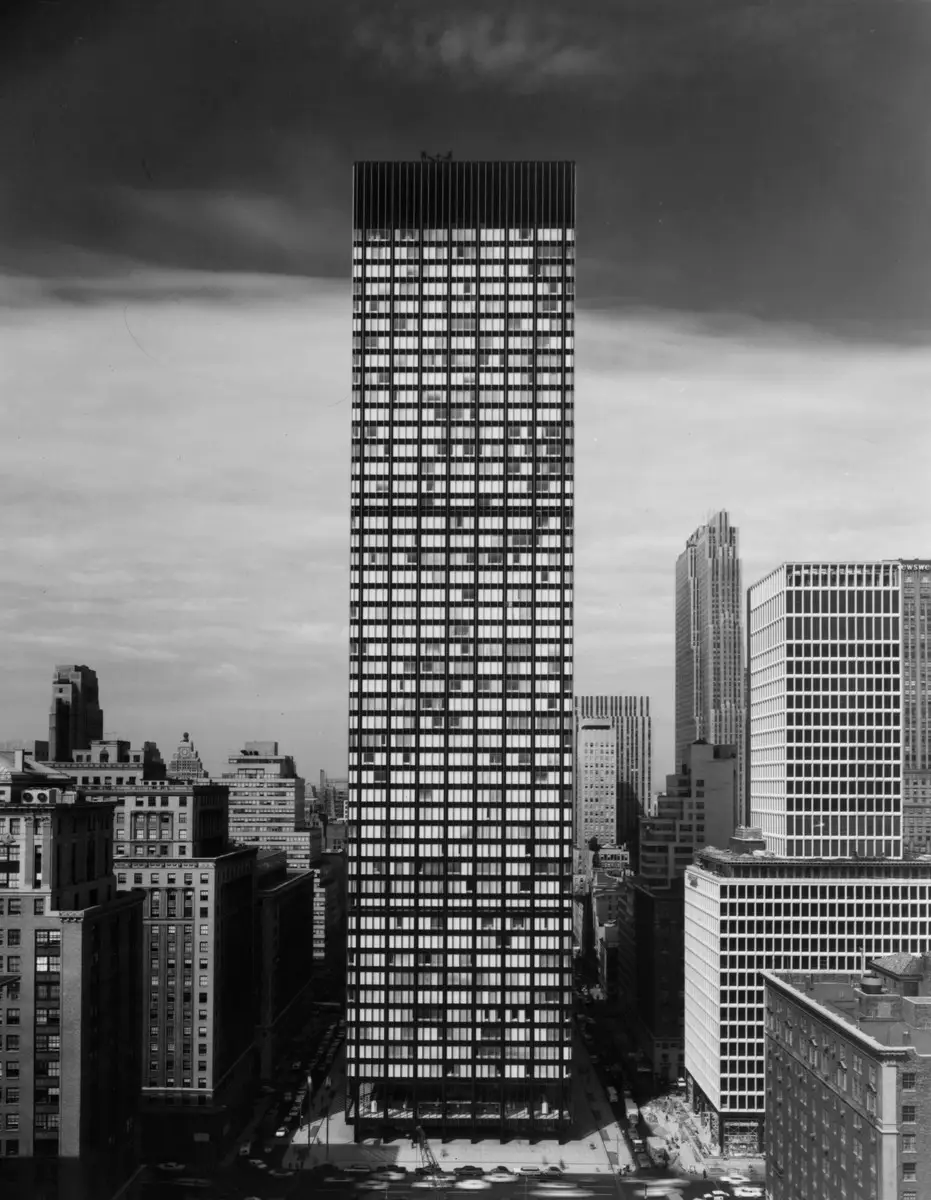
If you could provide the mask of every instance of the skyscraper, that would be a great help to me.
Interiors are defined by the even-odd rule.
[[[228,765],[233,769],[223,774],[220,782],[229,789],[229,836],[233,843],[286,851],[289,870],[307,870],[319,854],[321,847],[321,830],[307,822],[305,810],[305,780],[298,776],[293,756],[279,754],[278,742],[246,742],[241,752],[229,756]]]
[[[89,748],[92,741],[103,739],[103,715],[99,702],[97,673],[85,665],[57,665],[53,679],[53,691],[49,719],[49,756],[51,761],[61,762],[70,761],[75,750]]]
[[[751,679],[750,804],[752,824],[761,827],[769,848],[779,854],[808,857],[901,856],[904,847],[922,852],[931,846],[931,669],[927,637],[931,612],[931,562],[892,561],[854,564],[814,563],[782,565],[753,586],[748,593],[749,653]]]
[[[714,745],[735,745],[738,749],[738,811],[744,811],[744,673],[743,668],[741,567],[738,549],[738,533],[725,510],[714,515],[690,536],[676,566],[676,675],[675,684],[676,770],[687,761],[688,747],[700,739]]]
[[[595,835],[603,845],[631,842],[635,837],[638,819],[648,808],[652,787],[652,726],[648,697],[586,695],[575,698],[576,758],[576,837],[583,846]]]
[[[349,853],[347,1115],[361,1138],[388,1121],[444,1131],[555,1131],[568,1125],[571,1042],[571,915],[574,166],[568,163],[362,163],[355,168],[353,262],[353,426],[350,647]]]

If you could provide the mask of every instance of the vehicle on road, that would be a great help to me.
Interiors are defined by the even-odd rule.
[[[243,1142],[239,1147],[238,1152],[239,1157],[249,1157],[251,1153],[251,1141]]]
[[[406,1169],[393,1165],[391,1166],[377,1169],[373,1177],[391,1182],[402,1181],[407,1177]]]
[[[293,1176],[295,1172],[293,1170],[281,1168],[278,1168],[269,1170],[269,1175],[276,1178],[289,1178]]]
[[[642,1170],[650,1169],[651,1163],[649,1157],[643,1150],[636,1153],[636,1160],[638,1167]]]
[[[288,1131],[286,1127],[282,1125],[277,1128],[275,1132],[275,1138],[284,1138],[288,1136]]]
[[[557,1177],[561,1178],[564,1174],[563,1169],[557,1165],[552,1164],[545,1167],[542,1173],[544,1176]]]
[[[482,1177],[485,1173],[483,1169],[477,1166],[469,1164],[453,1167],[453,1173],[457,1176],[467,1176]]]
[[[249,1159],[249,1164],[254,1167],[261,1170],[267,1170],[267,1165],[263,1159],[253,1157]]]
[[[539,1166],[535,1165],[527,1165],[519,1167],[519,1176],[536,1177],[541,1174],[541,1170]]]
[[[456,1180],[454,1186],[461,1190],[485,1190],[490,1189],[492,1185],[484,1178],[472,1176],[459,1176]]]
[[[291,1102],[293,1098],[293,1092],[289,1091],[286,1091],[283,1096],[283,1100],[287,1103]]]
[[[373,1171],[370,1166],[363,1164],[345,1164],[340,1170],[354,1174],[369,1174]]]
[[[185,1164],[171,1161],[166,1161],[157,1164],[159,1170],[167,1172],[180,1172],[185,1170]]]
[[[508,1168],[501,1166],[497,1166],[484,1177],[491,1182],[502,1182],[506,1183],[515,1181],[515,1175]]]
[[[292,1071],[301,1071],[303,1063],[299,1060],[292,1061],[291,1067]]]
[[[211,1181],[200,1178],[190,1178],[180,1177],[173,1181],[175,1185],[195,1189],[207,1189],[213,1187]]]
[[[751,1200],[751,1198],[759,1198],[764,1196],[764,1188],[754,1185],[736,1185],[733,1189],[733,1196],[740,1198],[745,1198],[745,1200]]]

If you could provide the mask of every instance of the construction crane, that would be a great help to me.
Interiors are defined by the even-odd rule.
[[[436,1174],[441,1174],[441,1169],[428,1143],[423,1127],[418,1124],[415,1128],[412,1137],[412,1144],[420,1149],[421,1164],[423,1167]]]

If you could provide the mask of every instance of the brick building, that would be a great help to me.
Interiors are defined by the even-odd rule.
[[[843,972],[764,972],[766,1019],[766,1147],[768,1194],[772,1200],[792,1200],[799,1196],[817,1196],[819,1200],[927,1200],[931,1195],[931,1146],[926,1135],[931,1114],[931,958],[898,953],[869,961],[870,974]]]

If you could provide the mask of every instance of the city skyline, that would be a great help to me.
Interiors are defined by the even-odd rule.
[[[573,157],[579,164],[578,448],[576,688],[581,692],[649,695],[654,724],[654,778],[673,770],[673,570],[684,539],[706,515],[725,506],[740,529],[745,585],[787,559],[870,559],[922,553],[931,525],[912,494],[929,451],[926,178],[899,165],[920,160],[928,11],[904,3],[817,12],[793,3],[765,13],[720,3],[707,27],[685,5],[656,4],[634,21],[590,3],[572,16],[541,2],[537,17],[406,3],[390,16],[348,3],[311,37],[312,4],[301,14],[274,0],[268,29],[232,4],[208,23],[178,4],[113,20],[84,5],[66,39],[36,41],[37,71],[9,74],[8,94],[25,120],[6,123],[0,138],[18,177],[3,194],[3,416],[16,431],[0,492],[8,521],[0,561],[5,688],[0,713],[6,737],[40,737],[47,722],[46,673],[55,662],[85,662],[99,673],[113,730],[132,740],[155,739],[166,754],[188,728],[213,771],[247,738],[278,739],[305,773],[345,774],[348,557],[349,352],[350,263],[341,234],[348,216],[347,163],[452,149],[457,157]],[[70,104],[44,120],[49,87],[68,87]],[[115,131],[124,116],[133,124],[132,150]],[[158,84],[169,65],[177,84],[166,98]],[[126,85],[118,116],[103,98]]]

